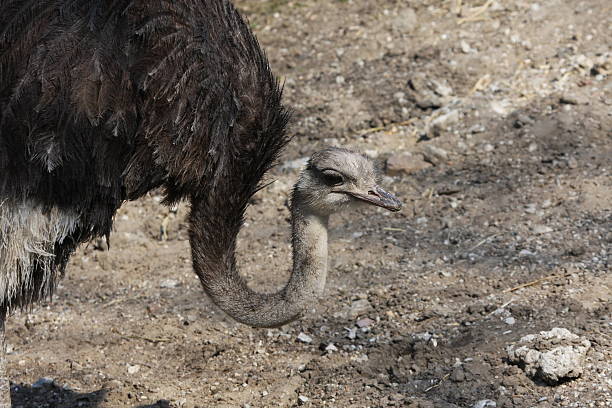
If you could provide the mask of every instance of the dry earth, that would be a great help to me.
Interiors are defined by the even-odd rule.
[[[360,149],[388,164],[384,184],[407,203],[400,215],[369,209],[333,219],[329,283],[324,297],[306,318],[281,329],[255,330],[235,323],[218,311],[205,297],[191,268],[185,220],[188,204],[180,205],[176,214],[159,204],[159,194],[125,205],[118,214],[110,251],[95,242],[77,252],[53,301],[12,317],[8,326],[9,362],[15,407],[325,407],[483,407],[528,407],[612,407],[612,340],[610,260],[612,184],[610,173],[612,150],[612,4],[607,0],[478,1],[302,0],[242,0],[237,3],[250,20],[277,73],[285,80],[286,102],[294,108],[293,141],[269,179],[277,181],[255,197],[239,242],[241,269],[256,288],[271,290],[283,284],[289,269],[288,192],[303,157],[328,144]],[[562,326],[592,342],[582,377],[553,387],[533,380],[506,359],[505,347],[524,335]],[[167,224],[167,240],[160,240],[160,225]]]

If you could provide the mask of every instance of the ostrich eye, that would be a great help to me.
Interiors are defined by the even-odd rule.
[[[329,186],[336,186],[340,185],[344,183],[344,177],[339,173],[333,170],[325,170],[321,171],[324,182]]]

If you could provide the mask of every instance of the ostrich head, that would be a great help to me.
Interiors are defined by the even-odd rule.
[[[401,203],[396,197],[382,189],[378,184],[379,174],[373,162],[363,155],[341,148],[328,148],[314,154],[309,161],[306,169],[302,172],[294,190],[293,203],[308,212],[321,215],[330,215],[358,205],[366,204],[378,206],[391,211],[400,211]]]

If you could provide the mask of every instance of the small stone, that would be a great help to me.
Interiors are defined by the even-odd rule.
[[[448,152],[441,148],[431,145],[426,145],[423,150],[423,154],[426,161],[433,164],[433,165],[437,165],[448,160]]]
[[[508,324],[509,325],[514,325],[516,321],[514,317],[511,316],[504,319],[504,323]]]
[[[406,9],[399,11],[396,16],[391,23],[393,28],[398,31],[404,33],[408,33],[413,31],[418,25],[418,19],[415,11],[410,8],[406,8]]]
[[[310,344],[312,341],[312,337],[302,332],[300,332],[297,337],[297,340],[303,343]]]
[[[354,301],[353,301],[349,310],[349,317],[358,317],[363,315],[369,311],[371,310],[371,306],[370,302],[366,299],[359,299]]]
[[[540,235],[543,234],[550,233],[554,231],[552,228],[544,225],[536,225],[534,226],[533,227],[533,232]]]
[[[301,395],[299,396],[298,397],[298,403],[299,405],[303,405],[307,403],[309,400],[309,398],[305,396]]]
[[[440,127],[444,126],[448,126],[455,123],[459,121],[460,117],[459,112],[458,110],[452,110],[440,116],[439,116],[432,121],[432,125],[440,126]]]
[[[356,338],[357,330],[356,328],[347,328],[347,335],[346,337],[352,340],[353,340]]]
[[[534,152],[536,151],[538,147],[536,143],[534,142],[532,142],[528,147],[528,151],[530,152]]]
[[[175,288],[179,286],[179,281],[174,279],[166,279],[160,282],[160,288]]]
[[[137,373],[140,369],[140,366],[138,365],[132,365],[128,364],[127,366],[127,370],[128,374],[133,374]]]
[[[543,201],[541,205],[541,208],[544,209],[550,208],[552,205],[552,204],[551,200],[547,199]]]
[[[535,255],[535,253],[526,249],[524,249],[519,252],[519,256],[531,256]]]
[[[525,204],[524,210],[526,213],[531,214],[535,214],[537,209],[537,204],[533,203],[531,203],[526,205]]]
[[[453,371],[450,376],[450,380],[454,382],[460,382],[464,381],[466,377],[463,368],[459,366],[454,368]]]
[[[338,349],[333,343],[329,343],[323,350],[329,353],[330,353],[338,351]]]
[[[341,85],[345,83],[345,78],[341,75],[337,75],[335,79],[336,84]]]
[[[495,401],[487,399],[483,400],[481,400],[475,403],[472,407],[473,408],[490,408],[497,407],[497,403]]]
[[[487,152],[492,152],[495,148],[492,144],[488,143],[486,143],[483,147],[483,151],[489,153]]]
[[[466,54],[468,54],[472,52],[473,50],[468,43],[464,40],[463,39],[460,43],[461,51]]]
[[[366,317],[357,321],[356,324],[359,328],[363,328],[368,327],[374,324],[375,323],[374,320],[371,319]]]
[[[578,163],[576,159],[574,157],[570,157],[567,161],[568,168],[573,169],[577,168],[578,167]]]
[[[386,166],[386,171],[388,175],[411,174],[418,172],[431,166],[431,164],[427,162],[419,155],[413,155],[408,152],[403,152],[405,153],[394,154],[387,159]]]
[[[440,96],[445,97],[449,96],[453,94],[453,89],[448,84],[445,80],[439,81],[434,79],[430,79],[430,81],[433,87],[433,90],[436,94]],[[457,112],[458,114],[458,111],[454,111]]]

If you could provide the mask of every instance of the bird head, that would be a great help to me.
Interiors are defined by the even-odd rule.
[[[299,205],[304,206],[313,212],[323,215],[329,215],[357,205],[372,205],[384,208],[391,211],[400,211],[402,204],[396,197],[379,186],[379,174],[372,160],[360,154],[341,148],[327,148],[313,154],[304,170],[301,174],[294,191],[294,203],[299,199]]]

